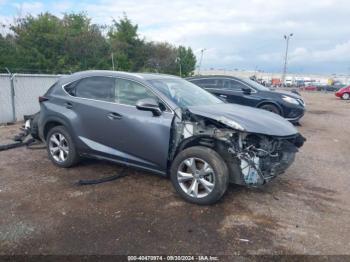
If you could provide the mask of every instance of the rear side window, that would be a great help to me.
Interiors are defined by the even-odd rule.
[[[152,92],[142,85],[139,84],[133,81],[131,81],[123,79],[118,79],[117,78],[116,83],[117,102],[121,104],[130,105],[134,106],[138,100],[146,98],[153,98],[157,100],[159,99],[152,93]]]
[[[241,91],[242,91],[242,88],[247,88],[247,86],[237,81],[233,80],[229,80],[230,82],[230,88],[234,90]]]
[[[115,79],[111,77],[105,77],[98,76],[94,77],[90,77],[82,79],[69,85],[65,88],[67,92],[71,95],[78,97],[99,100],[104,101],[115,102],[116,98],[115,93],[116,92],[115,85]]]
[[[191,82],[203,88],[217,88],[217,80],[215,79],[195,79],[197,80],[192,80]]]
[[[222,89],[236,91],[241,91],[243,87],[247,87],[245,85],[237,81],[229,79],[218,79],[217,86]]]

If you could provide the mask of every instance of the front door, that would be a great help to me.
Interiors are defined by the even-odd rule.
[[[116,80],[116,99],[115,112],[121,117],[114,121],[118,126],[117,132],[113,136],[113,146],[125,155],[125,160],[137,164],[154,169],[160,169],[165,171],[167,166],[171,124],[174,116],[170,110],[164,110],[160,116],[154,116],[152,112],[139,110],[136,107],[136,102],[141,99],[148,98],[153,98],[158,101],[160,100],[150,89],[143,85],[134,81],[120,78]]]

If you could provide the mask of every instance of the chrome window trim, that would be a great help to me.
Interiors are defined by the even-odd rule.
[[[75,99],[80,99],[94,101],[100,102],[113,104],[131,107],[136,108],[136,106],[134,105],[122,104],[122,103],[106,101],[102,100],[87,98],[79,97],[70,95],[65,89],[66,86],[75,82],[79,81],[83,79],[94,77],[107,77],[117,79],[121,79],[131,81],[141,85],[142,86],[153,93],[158,99],[164,103],[169,110],[163,111],[163,113],[169,113],[173,115],[174,115],[174,110],[170,107],[168,103],[161,98],[153,90],[146,86],[142,83],[138,81],[130,79],[126,77],[114,76],[113,76],[91,75],[90,76],[86,76],[69,82],[63,85],[61,85],[61,87],[64,93],[65,93],[70,97],[74,98]]]
[[[220,80],[220,79],[231,80],[236,81],[244,85],[252,90],[251,94],[252,93],[257,93],[257,91],[253,88],[251,87],[247,84],[238,79],[234,79],[226,77],[206,77],[204,78],[197,78],[196,80],[209,80],[213,79]],[[212,89],[219,90],[223,90],[235,92],[239,92],[243,93],[243,91],[234,90],[226,88],[216,88],[212,87],[206,88],[208,87],[204,87],[202,88],[207,89],[214,90]]]

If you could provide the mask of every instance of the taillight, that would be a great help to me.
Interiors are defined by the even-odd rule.
[[[48,98],[43,96],[39,96],[38,101],[39,99],[39,103],[44,102],[50,99],[48,99]]]

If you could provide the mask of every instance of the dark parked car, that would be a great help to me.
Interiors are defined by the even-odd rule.
[[[270,89],[250,79],[241,78],[226,76],[198,76],[187,78],[187,80],[201,87],[222,99],[230,103],[239,104],[264,109],[282,116],[288,120],[294,123],[298,122],[300,118],[304,115],[305,105],[303,100],[300,95],[291,92],[285,91],[270,90]]]
[[[337,92],[339,90],[346,85],[342,85],[338,84],[339,85],[330,85],[318,86],[317,89],[319,91],[333,92]]]
[[[208,92],[180,78],[168,75],[123,73],[111,71],[87,71],[63,77],[50,88],[45,95],[39,98],[41,108],[38,124],[39,134],[42,140],[46,141],[48,154],[52,162],[61,167],[70,167],[77,163],[81,157],[89,157],[104,159],[154,172],[165,176],[169,175],[177,192],[188,201],[199,204],[210,204],[219,200],[226,190],[229,182],[250,186],[258,186],[264,184],[283,172],[293,163],[296,151],[305,141],[292,124],[276,114],[248,107],[225,103]]]

